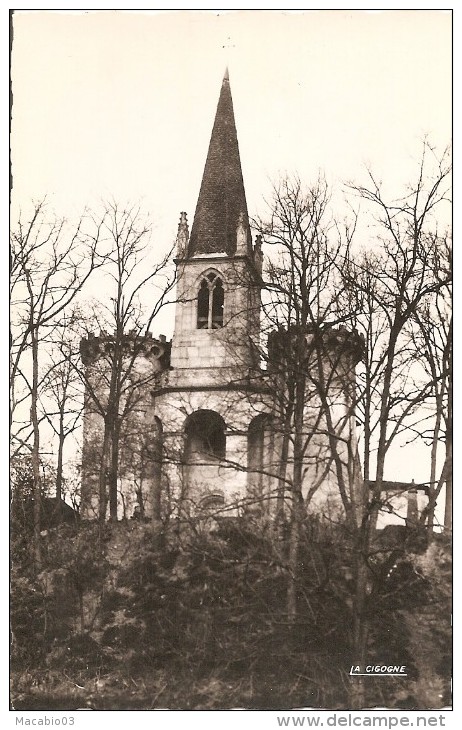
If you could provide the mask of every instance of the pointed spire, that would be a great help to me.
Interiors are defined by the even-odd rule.
[[[245,249],[238,252],[251,254],[251,239],[246,200],[241,167],[228,70],[226,69],[223,80],[208,152],[188,247],[188,256],[211,253],[225,253],[229,256],[236,254],[238,231],[240,238],[240,242],[245,241]]]

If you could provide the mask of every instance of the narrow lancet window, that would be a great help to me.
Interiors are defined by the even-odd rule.
[[[222,281],[216,274],[210,272],[202,281],[199,289],[198,298],[197,323],[197,327],[201,329],[216,329],[223,326],[224,292]]]
[[[210,294],[207,281],[204,279],[201,284],[199,291],[198,298],[198,304],[197,327],[200,328],[208,328],[209,302]]]

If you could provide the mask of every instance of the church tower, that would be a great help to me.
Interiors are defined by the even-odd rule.
[[[185,212],[181,217],[177,240],[178,301],[176,307],[175,330],[172,345],[171,365],[177,371],[187,371],[195,381],[207,376],[205,370],[213,368],[215,381],[218,377],[217,369],[229,369],[231,359],[242,373],[256,364],[251,342],[258,336],[259,322],[259,270],[253,251],[228,72],[223,80],[190,237]]]
[[[195,213],[190,235],[186,213],[181,214],[177,239],[177,301],[170,369],[164,376],[161,386],[154,394],[154,407],[164,426],[164,450],[170,463],[181,464],[177,479],[196,505],[207,498],[228,503],[232,495],[244,496],[248,486],[248,444],[250,423],[261,411],[261,396],[254,391],[255,373],[259,371],[258,344],[259,335],[261,262],[260,241],[253,248],[240,158],[229,77],[226,71],[222,84]]]
[[[174,332],[171,344],[162,337],[123,335],[120,341],[105,332],[82,341],[81,351],[88,381],[103,400],[107,397],[107,366],[117,345],[132,367],[131,375],[137,396],[135,409],[126,423],[121,445],[118,484],[109,471],[111,516],[130,513],[137,506],[139,513],[158,523],[173,514],[186,519],[219,514],[236,514],[247,508],[267,520],[291,504],[290,468],[294,463],[293,415],[290,408],[284,411],[284,364],[294,332],[279,330],[269,335],[267,370],[260,367],[260,303],[262,260],[260,236],[252,243],[229,78],[226,71],[222,84],[191,231],[185,213],[181,213],[176,239],[177,294]],[[319,512],[337,510],[339,491],[317,390],[310,384],[305,393],[303,424],[297,435],[305,440],[302,490],[309,495],[311,508]],[[342,443],[354,444],[354,412],[350,405],[355,369],[362,345],[352,333],[336,328],[323,333],[321,367],[333,384],[329,394]],[[82,475],[82,514],[89,517],[104,513],[107,486],[101,456],[103,441],[102,415],[86,399]],[[304,332],[307,352],[312,351],[313,332]]]

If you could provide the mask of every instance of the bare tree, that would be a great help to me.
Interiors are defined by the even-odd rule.
[[[450,167],[447,151],[438,160],[429,145],[425,142],[415,184],[409,185],[405,196],[389,203],[382,193],[382,186],[369,170],[370,187],[352,186],[352,190],[374,208],[378,244],[377,253],[360,255],[345,275],[345,281],[357,300],[356,308],[359,313],[364,308],[364,315],[357,318],[356,326],[364,331],[366,338],[365,388],[363,415],[367,433],[365,439],[365,477],[369,477],[370,468],[368,455],[372,450],[372,439],[376,442],[376,470],[373,498],[379,506],[387,454],[399,434],[414,427],[412,419],[421,405],[429,399],[442,375],[435,372],[423,380],[417,365],[421,358],[413,342],[413,331],[415,319],[423,307],[437,308],[437,301],[450,282],[450,271],[442,267],[438,249],[440,242],[438,219],[440,210],[448,200]],[[417,423],[422,416],[418,412]]]
[[[94,270],[101,262],[98,255],[99,229],[90,237],[83,231],[84,217],[73,229],[64,221],[48,215],[44,201],[35,205],[31,218],[25,221],[22,215],[11,234],[11,310],[12,314],[11,339],[11,414],[21,404],[29,404],[31,431],[25,439],[18,435],[22,442],[29,443],[34,477],[34,549],[36,561],[40,564],[40,513],[41,509],[40,436],[39,392],[40,386],[40,362],[48,335],[81,290]],[[18,399],[18,387],[23,386],[23,394]]]
[[[452,267],[452,256],[449,238],[444,235],[435,237],[430,250],[435,277],[442,281],[442,287],[418,307],[415,314],[415,327],[411,330],[416,350],[422,355],[420,360],[425,379],[432,384],[426,410],[426,420],[428,424],[424,434],[431,445],[430,478],[428,487],[429,495],[428,504],[420,519],[426,519],[428,526],[428,536],[431,540],[435,518],[435,507],[442,489],[446,484],[445,499],[444,528],[448,530],[452,530],[452,357],[453,323],[451,301]],[[443,456],[439,455],[443,446]]]
[[[382,186],[369,170],[370,186],[351,186],[352,191],[373,206],[377,235],[374,251],[362,253],[344,269],[343,278],[348,300],[354,302],[355,317],[354,326],[364,335],[365,351],[357,394],[358,416],[364,425],[364,474],[367,484],[372,475],[371,453],[376,450],[375,475],[369,495],[366,490],[364,515],[356,535],[356,580],[354,614],[354,647],[359,665],[366,661],[369,619],[371,605],[384,573],[374,569],[374,540],[378,512],[381,506],[385,468],[388,456],[401,434],[415,434],[417,428],[422,441],[424,434],[422,410],[441,381],[442,372],[430,372],[422,379],[421,352],[414,346],[415,319],[422,307],[430,302],[432,310],[442,290],[449,285],[449,272],[435,263],[439,236],[438,219],[447,200],[450,170],[447,152],[439,160],[425,142],[415,184],[409,184],[405,197],[388,202],[382,192]],[[362,706],[364,695],[360,680],[355,700],[357,706]],[[388,560],[396,559],[393,552]]]
[[[429,404],[437,389],[447,389],[449,349],[445,356],[447,362],[438,369],[423,368],[421,354],[415,343],[416,318],[427,306],[435,316],[437,299],[448,289],[450,274],[436,253],[440,244],[438,217],[446,201],[449,167],[446,154],[438,160],[426,144],[415,184],[410,186],[405,197],[390,203],[385,201],[381,186],[369,171],[370,187],[353,186],[349,189],[378,210],[376,237],[371,250],[352,255],[350,249],[354,223],[339,235],[339,227],[326,217],[325,187],[318,185],[304,198],[299,182],[282,184],[275,197],[271,222],[256,225],[267,240],[286,253],[281,263],[271,262],[269,268],[270,296],[264,304],[265,314],[276,328],[273,344],[273,360],[279,358],[277,389],[286,445],[282,452],[281,478],[290,463],[290,481],[286,475],[284,487],[291,499],[291,533],[289,551],[288,615],[293,619],[296,615],[298,537],[305,507],[318,485],[307,488],[303,473],[309,453],[322,433],[327,449],[317,458],[334,471],[353,556],[352,647],[358,664],[365,664],[374,596],[382,589],[397,553],[390,551],[379,570],[374,545],[377,517],[382,501],[385,466],[392,449],[403,435],[413,439],[417,430],[424,438],[423,408]],[[364,688],[360,681],[351,687],[354,707],[364,706]],[[364,451],[362,474],[354,422],[358,418]],[[433,176],[428,170],[430,159],[437,164]],[[341,417],[338,408],[340,394],[344,404]],[[335,244],[326,243],[335,234]],[[341,326],[348,325],[350,336]],[[331,338],[336,328],[335,345]],[[311,419],[306,417],[311,405]]]
[[[78,359],[78,341],[75,335],[75,328],[82,319],[79,308],[74,308],[69,313],[54,329],[50,336],[49,351],[49,361],[46,366],[46,372],[43,377],[40,398],[40,408],[43,420],[49,425],[54,436],[57,440],[56,469],[56,487],[55,491],[56,501],[56,519],[60,518],[62,505],[64,476],[64,462],[65,446],[69,438],[81,425],[83,409],[83,393],[82,382],[77,373],[73,363]]]
[[[285,179],[274,189],[270,220],[256,222],[256,227],[273,250],[268,267],[264,309],[265,326],[270,331],[268,339],[268,381],[275,405],[276,429],[280,434],[278,506],[279,514],[284,513],[287,500],[290,506],[290,538],[289,542],[287,610],[290,621],[295,621],[297,613],[298,567],[298,548],[302,521],[311,501],[335,467],[336,456],[342,480],[341,494],[348,515],[352,515],[354,503],[345,484],[343,472],[345,459],[341,449],[348,448],[351,439],[350,422],[355,409],[349,391],[352,372],[340,372],[341,362],[353,355],[337,328],[352,318],[351,312],[340,312],[339,301],[341,292],[339,272],[348,256],[355,223],[340,228],[329,213],[329,193],[325,182],[321,177],[313,187],[305,189],[299,180]],[[329,440],[339,441],[334,450],[329,447]],[[323,388],[319,386],[322,372]]]
[[[123,208],[114,203],[106,205],[102,226],[107,247],[104,273],[111,304],[99,303],[94,318],[103,332],[97,342],[104,342],[103,347],[95,350],[96,340],[92,334],[81,347],[84,367],[78,369],[85,384],[88,413],[93,412],[102,419],[102,443],[98,445],[99,519],[105,520],[108,500],[111,519],[117,519],[118,483],[121,462],[120,455],[122,430],[157,376],[155,368],[139,368],[143,348],[144,336],[149,334],[149,328],[159,312],[169,301],[168,297],[176,280],[170,266],[171,250],[158,261],[151,261],[148,254],[150,231],[148,224],[142,221],[139,209],[134,207]],[[143,302],[143,296],[149,300],[149,306]],[[84,462],[91,457],[84,455]]]

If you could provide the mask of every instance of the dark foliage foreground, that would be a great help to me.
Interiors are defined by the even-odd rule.
[[[351,652],[352,560],[348,537],[340,527],[325,528],[312,519],[303,527],[297,622],[288,623],[286,609],[287,564],[284,534],[275,535],[273,527],[231,520],[199,524],[163,535],[163,545],[154,547],[151,525],[137,522],[57,527],[44,533],[44,563],[37,572],[28,560],[23,538],[14,541],[11,592],[12,660],[12,706],[16,709],[179,709],[284,709],[300,707],[349,708],[351,689],[350,666],[355,663]],[[393,708],[430,709],[449,705],[450,649],[450,550],[440,537],[427,548],[395,550],[380,544],[371,567],[371,590],[368,607],[371,624],[369,648],[370,663],[406,664],[410,676],[406,679],[367,679],[367,705]]]

